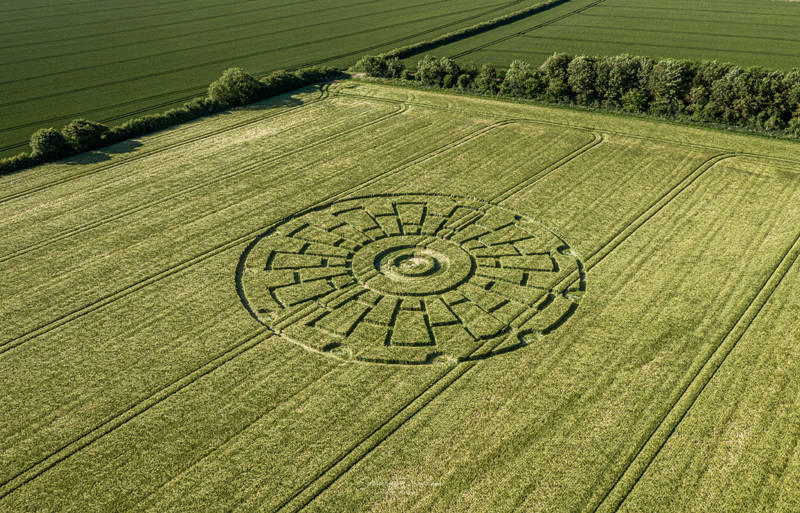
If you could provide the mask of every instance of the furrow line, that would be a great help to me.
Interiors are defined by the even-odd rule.
[[[340,33],[328,37],[262,50],[233,55],[180,67],[173,68],[166,71],[157,71],[127,78],[119,78],[109,81],[61,91],[47,95],[41,95],[18,99],[0,104],[0,108],[14,105],[18,105],[56,98],[103,88],[189,71],[213,65],[229,63],[233,60],[240,60],[255,57],[263,57],[265,54],[283,52],[315,44],[321,44],[336,40],[378,31],[401,27],[410,23],[417,23],[427,21],[431,16],[412,20],[380,26],[372,26],[344,34]],[[462,23],[509,6],[504,5],[458,20],[441,25],[416,34],[409,35],[396,41],[378,43],[369,47],[351,51],[346,53],[324,57],[314,61],[294,65],[298,68],[358,54],[371,49],[443,29],[451,25]],[[481,7],[476,7],[448,13],[448,16],[476,11]],[[518,3],[523,0],[514,0],[510,5]]]
[[[605,128],[602,133],[636,139],[705,150],[711,150],[721,152],[734,152],[728,148],[674,140],[636,134]],[[500,117],[490,112],[473,109],[455,109],[419,101],[406,101],[407,105],[451,112],[457,112],[485,116]],[[579,125],[539,120],[528,118],[513,118],[520,121],[548,126],[593,132],[595,128]],[[763,154],[742,151],[736,150],[736,154],[742,156],[748,156],[780,161],[800,166],[800,160]],[[386,98],[335,91],[334,96],[343,96],[388,103],[398,103],[402,101]],[[694,127],[702,129],[702,124]]]
[[[494,45],[526,34],[533,31],[556,23],[562,20],[590,9],[604,2],[606,0],[596,0],[596,1],[580,8],[534,26],[489,42],[450,56],[453,60],[487,48]]]
[[[553,287],[558,288],[564,284],[568,285],[580,279],[581,274],[589,271],[601,262],[634,233],[676,198],[682,192],[694,183],[709,170],[722,160],[735,157],[735,154],[718,154],[708,159],[662,195],[644,212],[622,227],[618,231],[610,240],[590,254],[584,262],[584,268],[575,270],[566,276]],[[528,321],[529,317],[522,324]]]
[[[151,150],[98,167],[84,172],[59,179],[21,191],[0,197],[0,204],[39,192],[46,189],[104,171],[171,150],[185,144],[189,144],[213,137],[234,130],[291,112],[295,110],[315,104],[329,98],[327,87],[323,87],[319,97],[299,105],[286,108],[278,112],[272,112],[208,132],[158,148]]]
[[[302,510],[361,461],[376,449],[393,434],[397,432],[412,418],[470,370],[477,365],[480,360],[475,359],[469,360],[471,356],[486,345],[485,341],[466,354],[465,361],[460,364],[451,366],[441,375],[424,388],[413,398],[381,424],[375,428],[365,437],[355,443],[337,458],[287,498],[276,508],[271,511],[275,513],[285,509],[294,502],[299,503],[291,509],[292,513],[296,513]],[[455,370],[457,371],[449,381],[441,385],[443,379]],[[315,489],[306,499],[299,499],[314,485]],[[504,341],[500,340],[495,342],[490,352]],[[350,458],[351,454],[355,454],[355,458]]]
[[[587,507],[586,511],[597,512],[604,504],[608,504],[607,510],[616,512],[635,487],[666,444],[724,362],[755,321],[787,274],[800,257],[800,233],[784,254],[743,312],[677,395],[656,426],[629,460],[612,485],[595,505]]]
[[[14,476],[0,483],[0,500],[6,496],[66,459],[170,397],[221,366],[255,347],[273,335],[263,328],[257,330],[234,344],[230,346],[207,362],[179,379],[162,387],[146,398],[107,419],[97,426],[65,444],[61,447]]]
[[[0,344],[0,355],[37,337],[127,296],[137,291],[227,250],[251,241],[275,223],[272,222],[236,238],[230,240],[183,261],[167,269],[143,279],[113,293],[107,295],[93,302],[45,324],[20,336],[9,340]],[[350,195],[354,192],[395,174],[407,168],[434,157],[439,154],[462,145],[470,140],[507,123],[508,122],[498,122],[476,130],[458,140],[431,151],[424,155],[410,160],[399,166],[374,176],[358,185],[345,191],[331,195],[308,208],[296,214],[301,215],[307,211],[324,204]]]
[[[461,377],[476,364],[471,362],[466,364],[450,367],[382,423],[376,427],[360,440],[351,445],[348,449],[314,476],[271,511],[276,512],[289,509],[295,513],[303,509],[388,438]],[[315,489],[307,497],[303,495],[315,485]],[[452,373],[451,379],[442,381]]]
[[[602,143],[604,139],[602,134],[592,133],[593,139],[589,142],[537,173],[498,196],[493,201],[501,203],[509,199],[518,193],[534,185],[567,163]]]
[[[250,422],[245,423],[242,427],[238,429],[225,439],[222,443],[215,447],[206,451],[183,470],[166,481],[162,483],[154,490],[138,501],[136,505],[137,506],[144,502],[149,498],[154,495],[165,486],[176,480],[216,452],[226,446],[236,438],[279,407],[320,381],[339,368],[340,364],[336,364],[322,374],[292,393],[291,395],[272,406],[268,408]]]
[[[478,363],[479,359],[469,360],[471,356],[483,348],[487,342],[483,342],[467,354],[460,365],[450,367],[447,371],[425,388],[414,398],[374,430],[355,444],[286,499],[273,511],[276,512],[284,509],[329,473],[333,474],[306,499],[293,509],[295,513],[303,509],[359,462],[373,451],[390,436],[397,431],[409,420],[437,397],[452,384]],[[511,187],[516,190],[508,194],[508,190],[494,198],[501,198],[507,194],[507,198],[538,182],[534,179],[543,172],[548,174],[555,170],[602,141],[602,135],[593,134],[593,140],[538,172],[528,179],[524,185]],[[460,373],[441,388],[431,393],[429,397],[422,398],[430,391],[453,369],[460,369]],[[392,428],[387,428],[385,434],[378,433],[383,430],[405,410],[410,412]],[[503,343],[504,339],[500,338],[489,351],[493,351],[496,347]],[[359,454],[351,461],[344,461],[357,450]],[[408,408],[419,399],[419,405],[414,409]],[[460,218],[462,221],[470,215],[466,214]],[[337,466],[341,468],[337,471],[333,471]],[[376,438],[371,443],[369,438]]]
[[[301,147],[247,166],[172,193],[157,199],[132,207],[128,209],[82,225],[74,227],[51,236],[47,239],[8,254],[0,256],[0,263],[4,262],[64,239],[93,229],[168,201],[184,194],[217,184],[229,179],[246,174],[258,169],[264,165],[279,161],[287,157],[307,150],[331,141],[403,113],[407,108],[401,105],[399,110],[337,133]]]

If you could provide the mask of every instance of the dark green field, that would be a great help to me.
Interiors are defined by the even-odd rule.
[[[228,66],[243,66],[253,73],[320,64],[348,67],[363,53],[385,51],[521,8],[524,0],[344,0],[246,0],[232,3],[218,0],[175,0],[135,3],[113,0],[101,3],[57,0],[36,5],[20,2],[4,2],[0,12],[0,157],[25,151],[27,139],[36,128],[48,126],[59,128],[72,118],[83,117],[114,124],[146,113],[163,110],[197,95]]]
[[[622,53],[660,57],[673,57],[695,59],[715,59],[745,66],[761,66],[780,69],[800,68],[800,2],[761,0],[749,2],[718,0],[691,1],[687,0],[664,2],[657,0],[572,0],[567,3],[537,15],[478,36],[436,49],[436,55],[454,57],[464,62],[492,63],[506,65],[515,59],[521,59],[537,65],[554,52],[593,55],[614,55]],[[408,64],[415,64],[418,58],[410,58]]]
[[[320,64],[348,67],[364,53],[375,53],[423,40],[535,4],[524,0],[349,1],[344,3],[327,0],[248,0],[231,4],[217,0],[175,0],[134,5],[118,0],[103,3],[57,1],[35,5],[8,1],[0,11],[0,157],[25,151],[28,137],[37,128],[52,126],[58,128],[76,116],[113,124],[147,113],[165,110],[199,94],[225,67],[242,66],[255,73]],[[537,64],[556,51],[612,55],[626,52],[641,55],[715,59],[785,69],[800,65],[800,3],[765,0],[732,3],[720,0],[663,4],[655,0],[573,0],[519,21],[432,51],[461,60],[504,65],[517,58]],[[407,59],[413,67],[419,56]]]

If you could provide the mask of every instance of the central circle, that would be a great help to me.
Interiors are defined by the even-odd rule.
[[[425,248],[416,247],[412,248],[397,248],[388,250],[388,253],[380,254],[376,257],[375,266],[377,270],[391,279],[398,280],[428,277],[445,269],[448,261],[446,256],[438,252]]]
[[[473,257],[457,243],[442,238],[419,235],[403,235],[384,238],[365,245],[356,252],[352,261],[353,275],[366,287],[384,294],[400,296],[421,296],[445,292],[463,283],[473,274],[475,263]]]

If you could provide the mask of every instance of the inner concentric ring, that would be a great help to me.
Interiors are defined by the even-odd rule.
[[[443,293],[456,287],[468,279],[474,273],[475,263],[473,257],[457,243],[436,237],[421,235],[387,237],[366,245],[358,250],[353,257],[352,266],[353,273],[357,280],[369,289],[385,294],[400,296],[420,296]]]
[[[446,270],[449,265],[448,256],[427,248],[415,246],[411,247],[393,248],[376,257],[375,266],[377,270],[391,279],[398,281],[412,279],[419,279],[431,276]]]

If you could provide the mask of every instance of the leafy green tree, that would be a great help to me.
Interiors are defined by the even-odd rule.
[[[445,73],[439,60],[430,55],[425,55],[418,63],[416,71],[416,77],[423,85],[441,86],[441,82]]]
[[[629,91],[633,89],[639,88],[641,67],[639,61],[635,58],[626,54],[615,56],[602,59],[602,73],[598,69],[597,92],[602,97],[603,103],[606,107],[617,108],[622,107],[622,97]]]
[[[503,82],[500,87],[500,92],[503,94],[518,97],[522,97],[526,96],[526,83],[532,76],[531,67],[529,63],[519,60],[513,60],[506,72]]]
[[[472,84],[472,76],[466,73],[462,73],[464,74],[459,75],[457,81],[457,87],[462,90],[466,90],[470,88]]]
[[[649,97],[643,89],[639,88],[633,88],[621,96],[621,106],[623,110],[633,113],[644,113],[648,111],[648,107]]]
[[[496,68],[489,64],[487,64],[482,66],[482,67],[474,82],[476,90],[482,94],[491,95],[496,95],[499,90],[499,83],[498,74]]]
[[[704,110],[704,119],[711,121],[732,124],[737,116],[734,107],[737,95],[735,85],[739,76],[744,73],[743,69],[737,66],[732,66],[727,73],[713,82],[711,88],[708,102]]]
[[[30,141],[31,153],[31,157],[44,161],[50,161],[65,157],[73,151],[72,147],[62,133],[52,128],[47,128],[38,130],[32,134]]]
[[[388,78],[400,78],[405,66],[402,61],[395,56],[388,56],[382,55],[376,56],[368,55],[363,57],[358,62],[354,68],[362,70],[370,76]]]
[[[597,72],[596,60],[592,57],[582,56],[576,56],[569,64],[567,69],[568,73],[568,84],[576,102],[582,105],[589,105],[595,102],[597,92],[596,88]]]
[[[64,138],[75,152],[83,152],[95,149],[102,146],[103,137],[109,132],[109,128],[103,124],[88,120],[82,119],[77,119],[72,121],[63,128],[61,132]]]
[[[688,97],[688,104],[686,110],[691,115],[693,119],[700,120],[704,119],[704,112],[710,96],[710,92],[704,84],[698,84],[691,88]]]
[[[455,77],[461,73],[461,70],[458,64],[453,60],[447,57],[442,57],[439,61],[439,66],[443,75],[451,75]]]
[[[787,130],[792,134],[800,138],[800,107],[793,114],[787,126]]]
[[[221,106],[226,107],[231,107],[243,105],[257,101],[267,96],[267,90],[266,85],[240,68],[229,68],[223,72],[220,78],[210,84],[208,91],[208,97]]]
[[[544,96],[547,88],[547,84],[544,77],[544,73],[538,69],[533,69],[530,76],[525,83],[525,97],[531,99],[538,99]]]
[[[691,79],[689,67],[684,62],[673,59],[663,59],[655,63],[650,78],[649,88],[653,99],[650,105],[650,112],[655,114],[673,116],[681,114],[685,108],[685,100],[688,95],[691,85]]]
[[[554,53],[540,67],[547,85],[546,92],[546,98],[552,101],[560,102],[569,100],[568,71],[568,66],[572,59],[569,55],[562,53]]]

